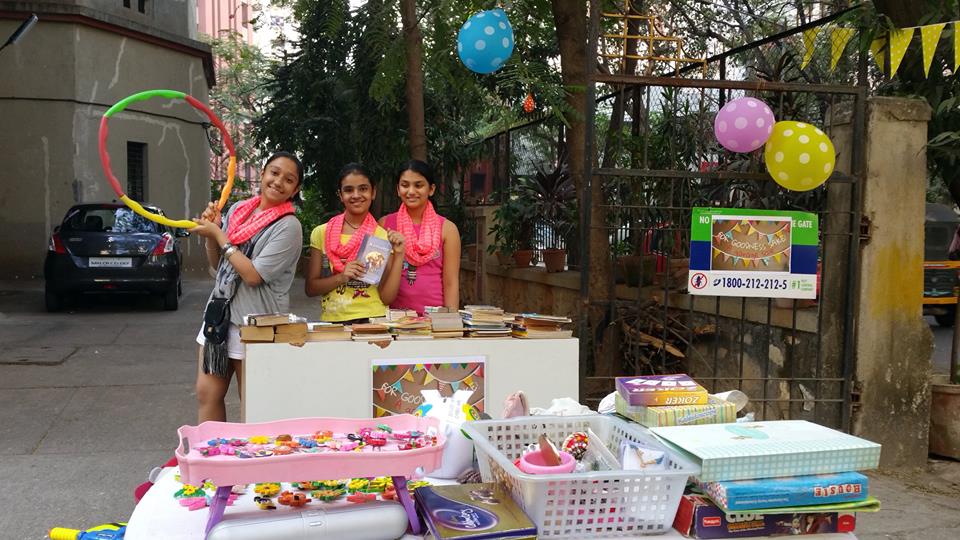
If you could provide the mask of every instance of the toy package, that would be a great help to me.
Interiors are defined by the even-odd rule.
[[[460,539],[478,540],[507,538],[516,539],[535,539],[537,534],[536,526],[524,512],[513,500],[510,494],[497,484],[489,483],[465,484],[423,487],[416,490],[415,497],[432,536],[437,540]]]
[[[686,374],[621,377],[616,377],[616,389],[629,406],[636,406],[703,405],[708,403],[708,394],[706,389],[698,384]]]
[[[829,504],[843,502],[861,501],[866,499],[868,494],[868,478],[860,473],[852,472],[834,474],[812,475],[782,478],[711,482],[701,484],[701,488],[724,510],[732,511]]]
[[[674,523],[674,528],[690,538],[705,539],[743,538],[784,535],[809,535],[813,534],[853,532],[855,528],[855,516],[849,513],[837,512],[792,512],[785,510],[781,513],[771,514],[761,514],[746,512],[726,513],[705,497],[694,495],[683,495]]]

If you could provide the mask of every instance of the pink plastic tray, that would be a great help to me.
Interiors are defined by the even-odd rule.
[[[205,422],[197,426],[183,426],[178,429],[180,444],[175,453],[179,464],[181,477],[185,483],[197,485],[208,479],[218,486],[264,482],[285,482],[381,476],[414,476],[419,468],[426,472],[440,468],[445,439],[438,429],[438,419],[399,415],[375,419],[307,418],[248,424],[219,422]],[[282,433],[297,435],[309,434],[322,430],[329,430],[335,433],[355,433],[362,427],[376,428],[377,424],[386,424],[396,431],[416,430],[426,433],[431,426],[437,434],[437,445],[408,450],[385,449],[381,451],[298,453],[257,458],[241,459],[231,456],[202,457],[193,447],[206,446],[206,441],[216,438],[247,438],[259,435],[275,436]]]

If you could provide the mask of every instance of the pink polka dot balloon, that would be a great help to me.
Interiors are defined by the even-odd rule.
[[[730,101],[720,109],[715,120],[715,135],[722,147],[734,152],[751,152],[763,146],[772,133],[775,120],[772,110],[762,101],[752,97],[744,97]]]

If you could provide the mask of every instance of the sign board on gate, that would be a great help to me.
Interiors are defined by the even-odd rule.
[[[815,299],[817,294],[818,238],[818,217],[813,213],[788,211],[712,208],[693,208],[691,229],[691,252],[688,288],[690,293],[697,295],[807,299]]]

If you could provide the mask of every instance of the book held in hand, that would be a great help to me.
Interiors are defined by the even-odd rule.
[[[432,536],[437,540],[460,539],[479,540],[509,538],[514,539],[536,539],[537,527],[514,501],[509,493],[498,484],[488,483],[478,484],[461,484],[421,487],[416,490],[415,497]]]
[[[358,260],[364,266],[365,274],[358,280],[371,285],[378,285],[382,278],[392,251],[392,246],[388,240],[367,234],[362,241],[358,255]]]

